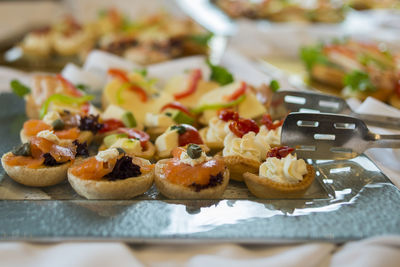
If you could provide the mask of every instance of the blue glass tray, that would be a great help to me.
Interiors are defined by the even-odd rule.
[[[317,176],[314,183],[302,199],[257,199],[250,194],[244,184],[231,182],[222,199],[217,201],[213,200],[168,200],[161,196],[154,186],[143,196],[127,201],[94,201],[81,198],[72,189],[67,182],[56,186],[40,189],[25,187],[14,182],[0,168],[0,240],[49,241],[78,240],[115,240],[145,243],[163,242],[174,243],[200,242],[275,243],[290,243],[308,240],[319,240],[333,242],[342,242],[386,234],[400,234],[400,192],[375,165],[364,154],[352,160],[342,161],[320,161],[310,162],[316,168]],[[12,94],[1,94],[0,99],[0,153],[3,154],[19,143],[19,132],[25,119],[23,101]]]

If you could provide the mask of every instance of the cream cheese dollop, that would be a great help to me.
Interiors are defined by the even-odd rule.
[[[44,130],[40,132],[35,136],[40,137],[46,139],[56,144],[59,144],[60,140],[54,133],[54,131],[50,130]]]
[[[218,143],[222,146],[223,146],[225,137],[229,132],[229,123],[219,119],[218,117],[213,117],[209,122],[209,127],[206,134],[206,141],[211,143]]]
[[[183,151],[180,156],[179,161],[185,164],[191,165],[192,167],[196,165],[204,162],[211,159],[211,157],[207,157],[206,153],[204,151],[202,152],[200,157],[195,159],[193,159],[188,155],[187,151]]]
[[[97,161],[103,162],[107,162],[112,159],[116,158],[119,156],[119,152],[117,148],[111,148],[101,151],[98,152],[98,153],[95,157]]]
[[[229,132],[227,136],[225,137],[224,142],[223,156],[239,156],[257,161],[261,161],[261,154],[259,146],[255,141],[256,134],[254,132],[250,132],[246,134],[241,138],[237,137],[233,132]]]
[[[279,183],[289,183],[294,184],[299,182],[303,180],[303,176],[307,173],[307,167],[305,161],[302,159],[297,159],[296,155],[289,154],[285,158],[279,159],[275,157],[271,157],[267,158],[265,162],[260,165],[259,172],[259,176],[262,177],[267,178]]]

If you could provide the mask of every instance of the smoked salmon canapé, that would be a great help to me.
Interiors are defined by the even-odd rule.
[[[159,191],[165,196],[171,199],[219,199],[223,194],[229,182],[229,171],[221,157],[208,157],[200,146],[196,144],[190,144],[184,147],[178,147],[173,150],[173,158],[158,161],[155,168],[155,183]]]
[[[315,170],[313,166],[305,163],[304,159],[298,159],[296,155],[291,153],[295,150],[294,149],[286,146],[275,147],[268,151],[266,161],[260,165],[258,175],[253,173],[244,173],[244,180],[250,192],[259,198],[295,198],[302,197],[313,182],[315,178]]]
[[[78,194],[88,199],[130,199],[146,192],[152,186],[154,178],[154,166],[148,160],[141,158],[128,155],[122,148],[110,148],[99,152],[96,156],[88,158],[84,161],[73,165],[68,171],[68,180],[71,185]]]
[[[12,179],[21,184],[29,186],[38,187],[52,186],[61,182],[67,178],[67,170],[75,161],[88,156],[88,151],[86,143],[81,143],[77,140],[70,142],[64,142],[58,138],[55,134],[50,131],[46,130],[41,132],[36,136],[31,138],[29,142],[25,143],[2,156],[2,164],[6,172]]]

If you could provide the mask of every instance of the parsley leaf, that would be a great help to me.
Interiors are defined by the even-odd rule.
[[[84,92],[87,92],[89,90],[89,86],[88,86],[84,84],[76,84],[75,87],[80,90]]]
[[[208,59],[206,62],[209,67],[210,67],[211,71],[210,80],[211,80],[215,81],[221,85],[225,85],[233,82],[234,80],[233,75],[225,68],[221,66],[213,65]]]
[[[16,81],[15,79],[10,82],[10,87],[11,85],[12,90],[17,96],[22,97],[31,92],[31,89],[23,84],[17,80]]]
[[[322,52],[322,44],[320,44],[320,45],[312,47],[302,47],[300,51],[300,56],[301,60],[305,63],[307,69],[309,70],[313,67],[315,63],[328,64],[329,64],[329,60],[326,57]]]
[[[271,81],[269,85],[269,86],[273,92],[275,92],[279,90],[280,89],[280,85],[278,81],[276,80],[271,80]]]
[[[189,36],[189,39],[194,42],[202,46],[206,46],[211,38],[213,37],[213,34],[211,33],[207,33],[205,34],[201,34],[193,35]]]
[[[375,86],[371,81],[369,76],[367,73],[357,70],[355,70],[345,76],[343,81],[345,85],[350,87],[351,90],[356,91],[360,91],[364,92],[369,91],[371,92],[376,91],[377,88]]]
[[[134,71],[144,77],[146,77],[148,73],[147,69],[145,68],[141,69],[137,69]]]

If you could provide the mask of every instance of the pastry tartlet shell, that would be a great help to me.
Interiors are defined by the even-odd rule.
[[[229,182],[229,169],[225,167],[222,183],[214,187],[203,189],[198,192],[196,192],[193,188],[185,186],[172,183],[167,179],[162,177],[163,169],[165,165],[170,159],[165,159],[157,162],[155,169],[155,183],[158,190],[165,196],[170,199],[220,199],[224,192]]]
[[[3,159],[13,153],[9,152],[4,154],[1,161],[4,169],[8,175],[15,181],[19,183],[27,186],[36,187],[43,187],[55,185],[63,181],[67,178],[67,169],[71,166],[71,162],[69,162],[56,166],[49,167],[45,166],[38,168],[29,168],[26,166],[10,166],[6,164]]]
[[[287,183],[279,183],[267,178],[263,178],[253,173],[246,173],[243,175],[245,183],[252,194],[259,198],[291,198],[302,197],[307,190],[311,185],[315,178],[315,170],[312,165],[306,164],[308,173],[304,175],[303,180],[299,183],[295,184]]]
[[[72,187],[79,195],[84,197],[88,199],[105,199],[124,200],[133,198],[144,193],[149,190],[153,183],[154,179],[154,168],[150,172],[137,177],[132,177],[121,180],[112,181],[104,180],[92,180],[82,179],[72,174],[70,170],[68,170],[68,180]]]
[[[258,173],[259,167],[261,163],[255,160],[250,159],[239,156],[224,156],[223,158],[226,165],[229,169],[230,173],[230,178],[237,181],[244,181],[243,174],[247,172],[250,173]]]

